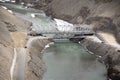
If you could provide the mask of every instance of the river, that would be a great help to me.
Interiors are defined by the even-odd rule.
[[[43,59],[46,65],[46,71],[43,77],[43,80],[106,80],[106,69],[105,65],[104,65],[97,60],[95,56],[92,55],[85,51],[85,49],[81,46],[80,45],[80,44],[69,42],[63,42],[59,43],[56,43],[45,50],[44,53]]]

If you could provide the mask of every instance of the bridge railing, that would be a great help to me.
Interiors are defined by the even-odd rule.
[[[41,28],[43,29],[38,31],[40,32],[36,33],[35,31],[30,31],[29,34],[51,34],[62,35],[66,35],[64,34],[69,35],[74,35],[85,36],[89,35],[94,34],[94,31],[91,29],[87,27],[69,27],[69,29],[66,28],[68,27],[61,27],[60,29],[52,30],[48,28],[50,27],[46,28],[48,27],[43,27],[45,28]]]

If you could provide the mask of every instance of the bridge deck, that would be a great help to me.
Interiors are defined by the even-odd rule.
[[[94,32],[92,31],[76,31],[66,32],[54,31],[47,31],[49,32],[45,31],[47,32],[42,31],[38,33],[41,34],[94,34]]]

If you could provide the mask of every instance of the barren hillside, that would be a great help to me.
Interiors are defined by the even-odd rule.
[[[10,34],[10,32],[21,31],[26,31],[29,26],[30,28],[30,23],[26,21],[20,19],[16,17],[15,16],[15,15],[10,13],[6,10],[4,8],[0,7],[0,80],[10,80],[10,75],[11,77],[10,73],[12,72],[10,72],[13,59],[14,55],[13,48],[14,48],[14,44]],[[18,36],[17,38],[19,39]]]
[[[65,20],[74,24],[86,24],[91,25],[93,26],[95,31],[101,31],[108,32],[114,34],[118,42],[120,42],[120,0],[46,0],[46,5],[42,7],[38,8],[41,9],[43,9],[49,17],[50,16],[52,15],[52,17],[59,18]]]

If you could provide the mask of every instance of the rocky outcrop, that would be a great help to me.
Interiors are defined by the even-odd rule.
[[[114,47],[108,44],[97,42],[92,40],[92,39],[87,38],[81,41],[82,45],[84,45],[88,50],[92,52],[96,55],[99,56],[97,55],[101,56],[101,60],[103,60],[106,65],[106,66],[108,70],[108,74],[109,78],[111,78],[113,80],[119,80],[120,78],[120,62],[119,64],[120,60],[120,48]]]
[[[30,56],[26,59],[28,59],[27,62],[26,71],[26,75],[25,80],[42,80],[42,77],[45,70],[45,65],[43,61],[42,60],[43,53],[42,52],[45,47],[49,42],[50,44],[50,41],[46,38],[34,38],[34,40],[33,38],[31,42],[31,38],[28,42],[28,44],[30,40],[30,45],[28,45],[27,55]]]

